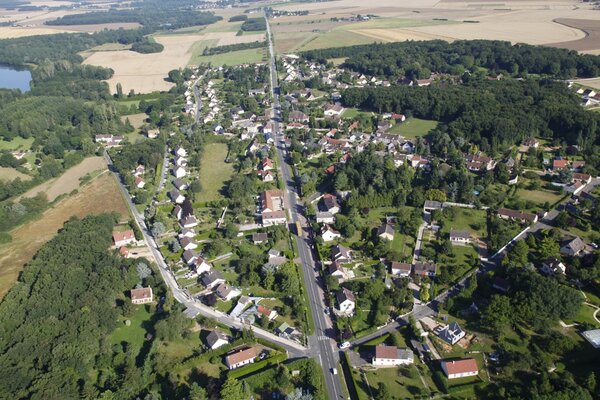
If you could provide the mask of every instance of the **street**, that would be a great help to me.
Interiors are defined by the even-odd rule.
[[[291,166],[287,163],[284,153],[283,136],[280,125],[280,109],[279,96],[277,92],[278,84],[274,53],[269,22],[265,15],[267,27],[267,35],[269,47],[271,79],[271,90],[273,98],[273,105],[272,117],[277,147],[277,153],[284,184],[283,189],[291,219],[289,222],[294,223],[299,220],[306,233],[306,238],[295,237],[302,264],[305,286],[308,295],[310,306],[314,321],[314,333],[308,337],[309,351],[312,356],[317,358],[324,371],[325,382],[329,399],[345,398],[340,379],[342,375],[340,370],[336,376],[332,371],[337,369],[339,358],[339,353],[335,336],[335,330],[330,316],[324,314],[325,303],[323,287],[319,275],[315,273],[315,263],[312,251],[314,247],[313,238],[313,233],[305,218],[299,212],[300,208],[294,183],[294,179],[290,172]]]

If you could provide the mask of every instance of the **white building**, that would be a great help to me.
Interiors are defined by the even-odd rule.
[[[414,363],[414,355],[412,351],[408,349],[400,349],[394,346],[377,345],[375,349],[375,354],[371,363],[375,366],[391,366],[408,365]]]
[[[464,360],[442,361],[441,366],[444,372],[448,379],[453,379],[472,376],[476,376],[478,373],[478,368],[476,360],[472,359],[462,359]]]

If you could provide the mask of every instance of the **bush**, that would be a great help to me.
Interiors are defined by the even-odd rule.
[[[131,48],[132,51],[144,54],[156,53],[160,53],[164,50],[164,46],[162,44],[145,40],[146,41],[138,42],[134,43]]]

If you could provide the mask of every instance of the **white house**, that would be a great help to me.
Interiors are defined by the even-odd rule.
[[[230,370],[232,370],[251,363],[254,363],[255,358],[257,357],[256,350],[254,347],[250,347],[241,350],[237,350],[227,355],[225,359],[225,363]]]
[[[476,360],[472,359],[461,359],[463,360],[443,361],[442,360],[441,367],[448,379],[453,379],[472,376],[476,376],[478,373],[478,368]]]
[[[341,238],[341,234],[337,230],[333,229],[330,225],[326,224],[321,228],[321,235],[323,239],[324,242],[327,242],[332,241],[336,239]]]
[[[339,315],[348,316],[352,316],[355,308],[355,298],[353,293],[349,290],[343,287],[342,290],[336,293],[336,297],[338,306],[337,310],[336,310]]]
[[[554,257],[550,257],[544,261],[541,268],[541,272],[547,275],[551,276],[557,274],[566,274],[566,267],[561,261]]]
[[[372,365],[377,366],[390,366],[409,365],[414,362],[414,355],[412,351],[408,349],[401,349],[394,346],[378,345],[375,349],[375,354],[372,360]]]
[[[173,170],[173,174],[176,178],[180,178],[185,177],[187,173],[185,169],[182,167],[180,166],[174,169]]]
[[[136,242],[135,235],[133,231],[134,230],[125,230],[127,231],[118,232],[114,232],[112,236],[115,247],[122,247]]]
[[[380,239],[389,241],[393,241],[394,239],[394,235],[395,233],[393,227],[389,224],[386,223],[378,228],[377,233],[377,235]]]
[[[225,280],[221,273],[218,271],[209,271],[202,277],[201,281],[204,286],[210,289],[225,282]]]
[[[466,335],[466,332],[462,330],[460,326],[456,322],[452,322],[447,326],[438,331],[438,337],[451,345],[455,344]]]
[[[188,153],[187,152],[183,147],[180,147],[176,148],[175,152],[174,152],[176,156],[185,157],[186,157]]]
[[[185,196],[184,196],[176,189],[174,189],[170,191],[169,190],[168,194],[170,198],[174,203],[178,204],[182,204],[185,200]]]
[[[471,243],[471,236],[470,232],[466,231],[457,230],[451,229],[450,232],[449,238],[450,242],[454,245],[465,245]]]
[[[218,348],[223,346],[229,343],[227,336],[222,332],[218,331],[214,330],[216,331],[212,331],[207,335],[206,340],[207,347],[208,347],[212,350],[218,349]]]
[[[391,265],[391,271],[392,275],[403,277],[409,277],[411,273],[412,269],[412,265],[407,263],[396,262],[394,261]]]
[[[151,303],[153,300],[153,292],[151,286],[146,288],[138,288],[130,290],[131,299],[132,303],[138,305],[136,304],[140,304]]]
[[[224,301],[229,301],[238,296],[241,294],[241,291],[237,289],[233,288],[225,283],[219,284],[216,288],[215,292],[218,297]]]
[[[191,238],[187,237],[183,237],[179,239],[181,246],[184,250],[195,250],[198,246],[198,244]]]
[[[203,257],[199,256],[197,256],[193,262],[192,267],[198,275],[202,274],[202,273],[210,271],[212,267],[211,266]]]

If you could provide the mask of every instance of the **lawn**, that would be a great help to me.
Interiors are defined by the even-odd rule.
[[[593,316],[595,309],[588,305],[582,304],[579,309],[577,315],[572,319],[562,321],[568,324],[576,323],[579,324],[585,324],[585,323],[594,325],[598,328],[600,328],[600,324],[595,320]]]
[[[373,371],[364,372],[364,376],[373,394],[375,394],[380,383],[382,383],[387,387],[389,392],[394,394],[395,398],[410,398],[426,393],[415,367],[413,367],[400,369],[398,368],[380,368]],[[371,398],[367,395],[370,391],[366,392],[360,398]],[[359,382],[359,388],[365,389]]]
[[[119,321],[121,325],[114,330],[110,336],[110,339],[113,344],[119,344],[126,341],[134,350],[135,348],[134,354],[138,353],[142,346],[147,332],[145,324],[150,323],[151,315],[149,312],[150,305],[138,305],[135,312],[130,318],[126,318],[121,317]],[[125,323],[126,319],[130,320],[131,324],[128,327]],[[129,299],[124,300],[129,302]]]
[[[444,234],[449,233],[451,229],[469,231],[471,234],[480,238],[485,237],[486,233],[486,211],[482,210],[455,207],[452,211],[443,212],[445,216],[442,231]]]
[[[547,190],[540,189],[538,190],[532,190],[521,188],[519,188],[516,193],[516,196],[524,200],[529,201],[535,202],[537,204],[543,204],[546,202],[553,204],[561,199],[563,195],[558,193]]]
[[[437,121],[427,120],[415,118],[409,118],[404,122],[394,125],[390,131],[390,133],[396,133],[401,135],[406,138],[414,138],[426,135],[428,132],[436,127],[438,123]]]
[[[9,141],[5,140],[0,140],[0,150],[29,150],[34,140],[33,137],[25,139],[21,137],[16,137]]]
[[[244,64],[253,64],[266,60],[266,48],[258,48],[256,49],[249,49],[230,52],[208,56],[201,56],[202,52],[196,53],[195,51],[188,64],[196,65],[201,64],[209,64],[216,66],[228,65],[230,66]]]
[[[413,237],[396,232],[394,236],[394,240],[390,243],[393,250],[399,252],[404,257],[411,258],[414,250],[415,240]]]
[[[208,202],[223,199],[222,191],[227,181],[229,181],[233,173],[234,164],[224,162],[228,152],[228,146],[223,143],[210,143],[205,146],[202,157],[200,171],[200,179],[202,186],[202,192],[200,196],[201,202]]]
[[[371,112],[363,112],[361,111],[356,108],[347,108],[343,111],[342,115],[342,118],[347,119],[351,119],[355,118],[360,115],[364,115],[371,116],[374,114]]]
[[[0,181],[4,180],[9,181],[11,181],[17,178],[19,178],[23,181],[31,180],[31,176],[25,174],[21,172],[14,168],[4,167],[0,167]]]

